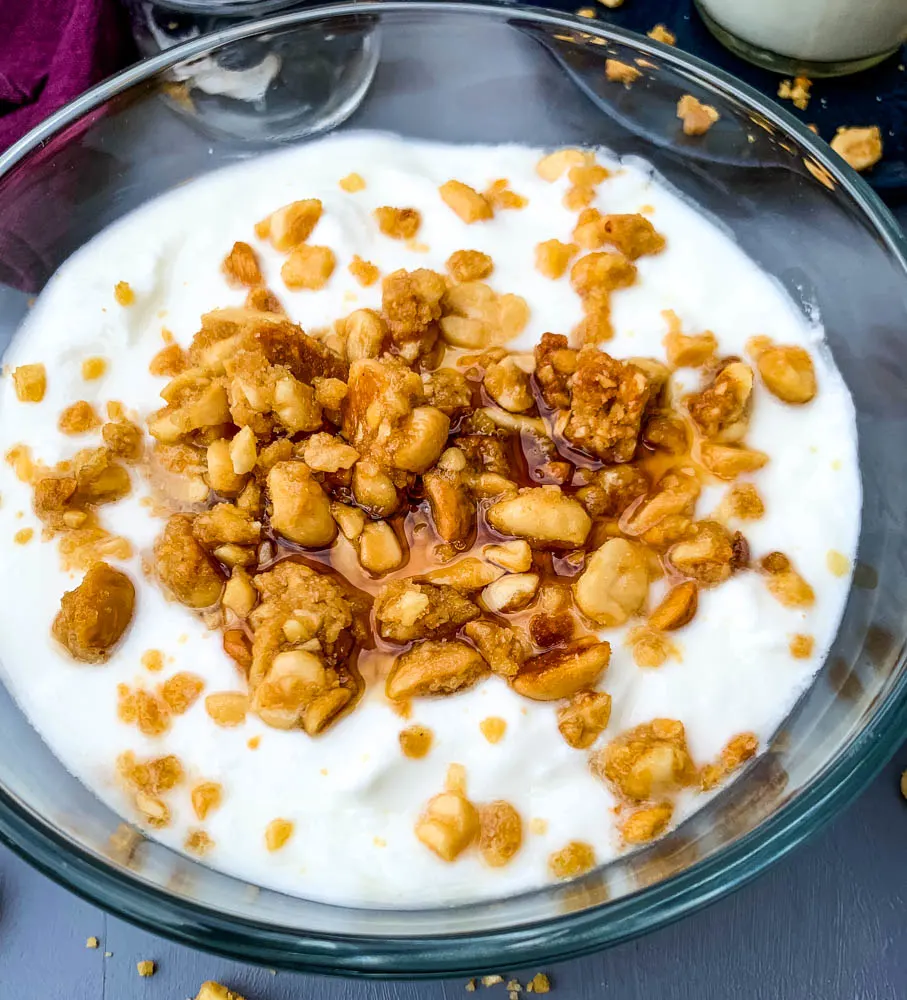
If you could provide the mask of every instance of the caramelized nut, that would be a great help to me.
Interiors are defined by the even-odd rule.
[[[532,563],[532,552],[528,543],[524,540],[515,540],[498,544],[486,545],[482,551],[485,559],[511,573],[524,573],[531,569]]]
[[[45,396],[47,382],[45,365],[39,363],[18,366],[12,373],[12,377],[17,398],[21,402],[41,402]]]
[[[482,592],[482,602],[487,609],[494,613],[507,614],[518,610],[528,605],[534,597],[539,585],[540,579],[538,575],[533,573],[523,573],[521,574],[509,574],[488,585]]]
[[[701,135],[708,131],[720,116],[717,110],[712,106],[704,104],[690,94],[681,97],[677,105],[677,117],[682,121],[684,134],[691,136]]]
[[[399,734],[399,742],[404,756],[413,759],[422,759],[429,753],[433,740],[433,732],[424,726],[414,725],[402,730]]]
[[[731,539],[721,523],[705,520],[694,524],[690,536],[672,546],[667,553],[667,558],[671,565],[681,574],[695,581],[702,587],[714,587],[728,579],[732,572],[735,555]]]
[[[336,265],[336,257],[329,247],[302,245],[291,251],[287,259],[281,268],[281,276],[287,288],[294,290],[318,290],[323,288],[333,273]]]
[[[507,678],[515,677],[529,654],[516,632],[509,628],[485,621],[472,621],[465,626],[464,632],[474,643],[494,673]]]
[[[689,623],[695,615],[698,604],[698,589],[695,581],[689,580],[674,587],[667,593],[661,602],[649,615],[648,623],[650,627],[662,631],[674,630],[682,627]]]
[[[199,820],[203,822],[211,811],[220,807],[223,796],[223,789],[221,784],[216,782],[202,782],[191,789],[191,801],[194,813]]]
[[[476,650],[462,642],[430,640],[416,644],[409,650],[397,657],[386,681],[386,694],[392,700],[404,700],[410,698],[452,693],[474,686],[488,671],[488,665]]]
[[[463,794],[453,791],[446,791],[432,798],[427,805],[425,812],[416,823],[415,832],[418,839],[444,861],[452,862],[471,845],[479,832],[479,817],[475,808]]]
[[[474,557],[467,557],[435,570],[431,571],[424,576],[429,582],[438,585],[445,585],[467,593],[473,592],[494,583],[504,575],[502,569]]]
[[[306,241],[321,217],[323,206],[319,199],[307,199],[291,203],[272,213],[264,223],[259,225],[260,230],[257,235],[268,236],[275,249],[284,252],[291,250]]]
[[[519,850],[523,841],[522,820],[517,810],[509,802],[499,800],[482,806],[479,810],[479,826],[478,846],[484,860],[490,867],[501,867],[509,863]]]
[[[207,474],[208,484],[212,490],[224,496],[231,497],[238,495],[242,490],[246,480],[244,475],[236,474],[234,467],[231,451],[231,443],[224,438],[211,442],[208,446],[206,453]]]
[[[385,521],[372,521],[365,524],[359,538],[359,559],[363,568],[374,575],[381,575],[399,567],[404,561],[404,554],[399,541],[392,527]]]
[[[753,372],[749,366],[739,361],[732,361],[720,369],[710,384],[688,398],[687,405],[691,416],[705,437],[724,443],[733,443],[741,440],[747,429],[751,407],[753,383]]]
[[[451,180],[439,187],[439,192],[444,202],[467,224],[491,219],[493,215],[491,206],[485,197],[469,186],[459,181]]]
[[[699,367],[709,362],[713,357],[718,347],[717,340],[714,334],[708,331],[698,335],[686,335],[678,331],[671,331],[664,337],[663,342],[669,364],[675,367]]]
[[[817,384],[812,358],[804,348],[792,346],[772,346],[759,353],[757,360],[757,367],[765,385],[774,396],[789,404],[802,405],[811,401],[816,396]]]
[[[503,409],[517,413],[530,409],[534,404],[534,398],[530,389],[529,376],[517,366],[512,357],[508,356],[501,361],[492,364],[485,370],[484,385],[487,392]]]
[[[53,624],[53,637],[65,646],[74,659],[88,663],[100,663],[106,661],[130,624],[134,614],[135,588],[128,576],[103,562],[97,562],[89,569],[79,586],[63,595],[60,608]]]
[[[576,749],[585,749],[592,745],[607,726],[610,718],[612,701],[611,696],[605,693],[587,690],[581,690],[573,696],[570,703],[558,709],[558,729],[568,745]]]
[[[648,842],[662,835],[667,828],[673,815],[674,806],[668,801],[634,811],[620,825],[619,829],[625,843],[629,845],[640,845]]]
[[[553,701],[571,697],[579,691],[593,687],[607,668],[610,658],[610,645],[606,642],[578,643],[565,648],[555,649],[527,660],[511,684],[516,692],[525,697],[538,701]]]
[[[387,206],[383,206],[375,209],[373,214],[382,233],[391,238],[401,240],[409,240],[415,237],[421,225],[421,213],[413,208],[398,208]]]
[[[764,557],[760,562],[760,567],[766,575],[766,584],[771,594],[785,607],[796,608],[811,607],[815,601],[815,593],[810,584],[796,571],[788,558],[780,552],[774,552]]]
[[[275,464],[268,473],[267,482],[272,506],[271,525],[279,534],[297,544],[312,548],[320,548],[329,545],[336,537],[336,526],[331,514],[330,501],[306,465],[300,462],[286,461]]]
[[[592,771],[610,782],[621,795],[631,801],[639,802],[673,792],[694,782],[696,774],[687,746],[683,724],[675,720],[659,718],[638,726],[622,734],[591,758]]]
[[[570,262],[579,250],[575,243],[563,243],[555,239],[551,239],[540,243],[536,246],[535,257],[535,267],[544,276],[552,280],[557,280],[565,274]]]
[[[480,281],[488,277],[493,272],[493,261],[489,255],[475,250],[461,250],[453,252],[446,262],[447,269],[454,281],[463,282]]]
[[[218,725],[224,727],[232,727],[244,724],[249,705],[247,695],[240,692],[219,692],[208,695],[205,700],[205,709],[210,718]]]
[[[548,863],[549,870],[553,877],[562,880],[574,878],[586,873],[595,867],[596,859],[593,847],[587,843],[579,841],[571,841],[563,848],[549,856]]]
[[[525,489],[517,495],[500,500],[490,506],[487,511],[487,518],[492,527],[503,534],[526,538],[542,547],[556,549],[572,549],[583,545],[591,528],[591,521],[580,503],[563,494],[556,485]]]
[[[622,538],[611,538],[589,556],[585,569],[573,587],[577,605],[584,614],[598,625],[611,628],[622,625],[644,605],[648,593],[649,575],[647,559],[639,546]]]
[[[206,608],[216,604],[222,593],[224,582],[216,567],[194,536],[192,518],[185,515],[173,515],[168,521],[163,532],[156,541],[154,549],[156,570],[162,582],[180,602],[191,608]]]
[[[768,462],[769,456],[763,452],[745,447],[703,442],[700,447],[700,461],[705,468],[718,478],[730,481],[742,474],[758,471]]]

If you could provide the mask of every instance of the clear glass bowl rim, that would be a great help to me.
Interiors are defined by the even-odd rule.
[[[0,787],[0,839],[39,871],[84,899],[147,930],[193,947],[262,965],[357,977],[437,978],[523,967],[578,957],[669,924],[743,886],[820,829],[854,800],[889,760],[907,732],[907,675],[905,671],[875,708],[872,719],[805,789],[752,831],[711,856],[658,883],[601,906],[492,932],[400,937],[304,933],[218,912],[147,884],[101,860],[68,840],[40,816],[24,807]],[[699,83],[740,102],[798,141],[858,206],[907,276],[907,238],[872,187],[791,114],[740,80],[694,56],[625,29],[541,8],[498,3],[448,2],[444,0],[383,0],[331,4],[243,23],[185,42],[116,74],[62,107],[0,155],[0,181],[34,150],[97,107],[179,63],[225,43],[332,17],[438,12],[518,23],[544,24],[626,44],[683,71]],[[899,650],[898,668],[904,668],[907,650]]]

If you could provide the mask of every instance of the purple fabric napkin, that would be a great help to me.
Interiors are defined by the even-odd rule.
[[[47,116],[91,86],[134,60],[136,53],[125,12],[116,0],[0,0],[0,150],[5,149]]]

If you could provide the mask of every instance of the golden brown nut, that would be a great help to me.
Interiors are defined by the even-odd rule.
[[[493,260],[488,254],[474,250],[461,250],[453,252],[446,262],[446,266],[452,278],[456,281],[461,282],[480,281],[488,277],[493,271]]]
[[[262,238],[269,237],[273,246],[281,252],[286,252],[305,242],[321,217],[323,208],[321,201],[317,199],[306,199],[293,202],[277,210],[256,226],[256,233]]]
[[[256,253],[248,243],[237,240],[223,262],[223,269],[231,284],[237,285],[254,286],[260,284],[264,281]]]
[[[632,502],[645,494],[649,489],[649,481],[645,474],[633,464],[624,464],[601,469],[596,472],[592,481],[577,491],[576,497],[592,517],[618,517],[629,507]]]
[[[740,446],[727,445],[708,442],[703,442],[700,447],[700,461],[705,468],[718,478],[729,481],[734,479],[739,475],[757,471],[769,462],[769,456],[764,452]]]
[[[439,192],[444,202],[467,224],[491,219],[493,215],[491,206],[485,197],[466,184],[456,180],[451,180],[439,187]]]
[[[773,552],[760,559],[760,568],[766,576],[766,584],[770,592],[783,606],[794,608],[811,607],[815,601],[815,594],[813,588],[795,569],[787,556],[779,552]]]
[[[464,593],[472,593],[485,587],[504,576],[504,569],[471,556],[453,562],[425,574],[425,579],[430,583],[450,586]]]
[[[525,697],[538,701],[553,701],[571,697],[579,691],[593,687],[607,668],[610,658],[610,645],[606,642],[584,643],[552,650],[527,660],[519,673],[512,681],[513,689]]]
[[[648,559],[639,545],[622,538],[611,538],[589,556],[584,570],[574,585],[575,600],[581,611],[596,624],[609,628],[622,625],[643,607],[648,593],[649,579]]]
[[[155,568],[162,583],[173,593],[177,600],[191,608],[207,608],[217,603],[223,590],[224,580],[213,562],[194,536],[191,516],[178,514],[171,516],[154,546]]]
[[[420,212],[413,208],[399,208],[388,206],[381,206],[374,210],[373,214],[382,233],[391,238],[401,240],[414,239],[420,227],[422,219]]]
[[[404,700],[408,698],[450,694],[473,686],[488,673],[488,665],[476,650],[462,642],[454,640],[429,640],[417,644],[397,658],[387,678],[385,688],[387,697],[393,700]]]
[[[535,350],[535,377],[545,402],[550,407],[556,409],[567,409],[570,405],[570,378],[576,371],[578,360],[578,352],[570,348],[567,337],[545,332]]]
[[[423,478],[423,486],[428,500],[435,529],[441,538],[449,542],[461,541],[469,537],[475,524],[476,507],[474,501],[466,490],[459,473],[436,469],[425,474]]]
[[[677,105],[677,117],[682,120],[684,134],[691,136],[701,135],[708,131],[720,116],[717,110],[712,106],[703,103],[691,95],[687,94],[681,97]]]
[[[447,790],[431,799],[415,827],[415,834],[420,841],[445,861],[452,862],[472,844],[479,831],[479,817],[475,808],[461,792]]]
[[[54,637],[65,646],[74,659],[89,663],[101,663],[108,659],[113,649],[130,624],[134,613],[135,588],[127,575],[100,561],[91,567],[77,588],[64,594],[52,629]]]
[[[663,340],[668,361],[672,366],[681,367],[698,367],[707,363],[711,360],[717,349],[717,339],[714,334],[708,331],[698,335],[686,335],[679,331],[675,330],[668,333]]]
[[[336,535],[336,525],[331,514],[330,501],[305,464],[300,462],[278,462],[268,473],[267,482],[272,508],[270,523],[274,530],[291,541],[309,548],[322,548],[332,543]]]
[[[619,829],[625,843],[629,845],[640,845],[651,841],[664,833],[670,823],[674,809],[673,805],[669,802],[664,802],[635,811],[620,823]]]
[[[45,396],[47,382],[45,365],[39,363],[20,366],[12,371],[12,376],[17,398],[20,402],[41,402]]]
[[[530,409],[534,404],[534,398],[531,391],[529,376],[515,362],[512,357],[509,356],[488,366],[485,372],[484,385],[487,392],[502,408],[510,412],[519,413]]]
[[[484,860],[490,867],[501,867],[509,863],[519,850],[523,841],[522,820],[519,813],[509,802],[498,800],[479,807],[479,829],[478,846]]]
[[[681,628],[690,622],[695,615],[698,605],[698,589],[695,581],[689,580],[674,587],[667,593],[661,602],[649,615],[648,625],[652,628],[662,631],[667,631]]]
[[[592,757],[590,762],[594,773],[611,782],[617,792],[628,800],[637,802],[659,797],[696,782],[696,771],[688,750],[683,724],[675,720],[658,718],[625,732]]]
[[[765,385],[773,395],[785,402],[796,405],[802,405],[809,402],[816,396],[817,384],[812,358],[804,348],[792,346],[772,346],[759,353],[757,360],[757,367]]]
[[[535,258],[535,265],[542,275],[552,280],[557,280],[564,275],[571,260],[579,250],[575,243],[566,244],[554,239],[539,243],[536,247]]]
[[[591,521],[580,503],[574,499],[565,495],[555,486],[544,486],[524,490],[515,496],[506,497],[491,505],[487,511],[487,518],[492,527],[503,534],[524,538],[543,548],[560,549],[572,549],[583,545],[591,528]]]
[[[704,520],[695,523],[688,537],[678,542],[668,550],[667,561],[681,574],[697,582],[700,587],[714,587],[728,579],[734,568],[735,554],[731,539],[724,527],[719,522]]]
[[[568,705],[558,708],[558,729],[569,746],[578,749],[585,749],[592,745],[607,726],[610,718],[612,700],[610,695],[603,692],[584,690],[575,693]]]
[[[562,880],[578,877],[594,868],[597,862],[593,847],[586,842],[578,841],[571,841],[563,848],[551,854],[548,860],[548,868],[553,877]]]
[[[452,635],[464,624],[479,617],[480,609],[453,587],[405,579],[390,582],[383,587],[375,601],[374,612],[377,629],[380,636],[388,641],[403,643],[426,638],[440,638]]]
[[[753,371],[748,365],[740,361],[732,361],[720,369],[711,383],[699,392],[691,395],[686,402],[690,414],[704,436],[720,443],[735,443],[742,439],[747,429],[751,407],[753,383]]]
[[[515,677],[528,656],[527,648],[516,632],[510,628],[485,621],[472,621],[465,626],[464,632],[474,643],[494,673],[509,678]]]

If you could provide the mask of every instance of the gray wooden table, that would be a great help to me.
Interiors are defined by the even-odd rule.
[[[845,814],[754,883],[678,924],[595,956],[547,969],[554,984],[553,1000],[902,1000],[907,996],[907,804],[899,794],[899,774],[907,765],[907,742],[876,781]],[[380,983],[322,979],[265,970],[195,952],[136,929],[71,896],[0,847],[0,1000],[184,1000],[194,996],[201,982],[211,977],[241,992],[249,1000],[356,1000],[367,997],[385,1000],[465,999],[464,980],[432,983]],[[136,962],[153,959],[159,969],[151,979],[138,978]],[[487,994],[489,1000],[507,1000],[499,986]],[[98,951],[84,947],[88,936],[100,938]]]

